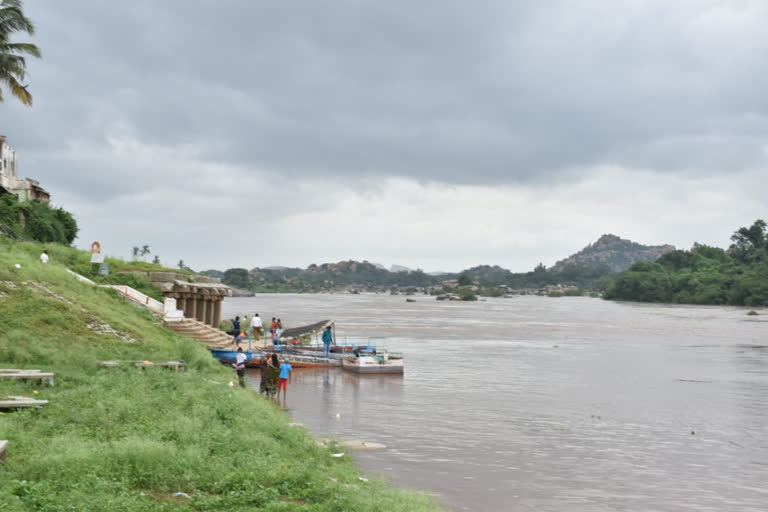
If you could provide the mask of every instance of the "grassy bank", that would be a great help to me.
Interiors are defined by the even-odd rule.
[[[397,491],[378,481],[363,482],[350,456],[332,458],[330,449],[320,447],[301,429],[289,428],[289,415],[251,391],[227,387],[232,371],[214,361],[205,348],[166,329],[146,311],[123,301],[110,290],[97,289],[76,281],[58,264],[43,266],[36,260],[42,247],[26,244],[20,247],[0,240],[0,368],[35,368],[56,373],[56,387],[0,380],[0,396],[25,395],[50,401],[43,409],[0,413],[0,438],[10,440],[9,460],[0,467],[0,511],[136,511],[175,510],[228,511],[251,510],[290,511],[407,511],[438,510],[429,499],[419,494]],[[180,374],[157,368],[98,369],[96,361],[103,360],[186,360],[190,370]],[[121,335],[99,334],[106,325]],[[173,496],[177,492],[185,492],[190,498]],[[62,257],[54,249],[51,260]]]

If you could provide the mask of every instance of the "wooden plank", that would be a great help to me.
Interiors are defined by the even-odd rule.
[[[137,362],[133,362],[135,366],[142,369],[155,366],[169,368],[173,369],[177,372],[184,371],[186,368],[186,363],[183,361],[152,362],[152,361],[141,361]]]
[[[47,384],[53,386],[54,384],[54,373],[46,372],[34,371],[30,372],[26,371],[11,373],[0,373],[0,379],[18,379],[22,380],[31,379],[38,379]]]
[[[0,374],[12,373],[27,372],[39,372],[42,370],[36,369],[0,369]]]
[[[186,363],[183,361],[167,361],[169,362],[156,363],[154,364],[158,366],[170,368],[177,372],[182,372],[186,370]]]
[[[178,372],[186,371],[186,363],[182,361],[153,362],[145,360],[146,361],[132,361],[128,363],[138,368],[143,369],[149,367],[163,367],[173,369]],[[98,366],[105,368],[118,368],[122,364],[118,361],[98,361]]]
[[[37,407],[41,407],[44,405],[48,404],[48,400],[37,400],[26,397],[14,396],[8,396],[6,400],[0,400],[0,408],[14,408]]]
[[[9,442],[6,440],[0,440],[0,462],[5,462],[7,459],[7,453]]]

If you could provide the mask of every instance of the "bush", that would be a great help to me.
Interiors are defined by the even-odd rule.
[[[15,196],[6,194],[0,197],[0,222],[7,234],[13,237],[47,243],[57,243],[69,245],[77,238],[78,228],[76,221],[70,213],[60,208],[53,208],[47,203],[36,201],[19,202]]]

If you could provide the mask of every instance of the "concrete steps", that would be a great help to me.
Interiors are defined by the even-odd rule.
[[[190,319],[185,319],[180,322],[170,322],[167,324],[170,329],[179,334],[202,342],[213,348],[229,348],[234,346],[231,336],[205,324],[196,320]]]

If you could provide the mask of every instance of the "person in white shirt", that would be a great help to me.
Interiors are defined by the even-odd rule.
[[[48,255],[47,250],[44,250],[42,254],[40,256],[41,263],[46,264],[47,264],[49,260],[49,256]]]
[[[251,328],[254,340],[260,339],[262,327],[262,321],[257,313],[255,313],[251,321]]]
[[[242,347],[238,347],[237,352],[236,359],[236,363],[232,365],[235,370],[237,374],[240,387],[244,388],[246,387],[245,378],[245,363],[247,360],[247,356],[243,352]]]

